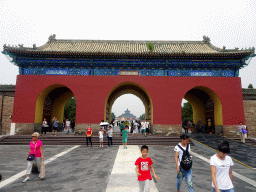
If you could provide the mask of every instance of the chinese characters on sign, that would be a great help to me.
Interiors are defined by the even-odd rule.
[[[122,75],[139,75],[139,72],[137,71],[120,71],[119,74]]]

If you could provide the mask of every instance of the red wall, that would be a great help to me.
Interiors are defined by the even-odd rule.
[[[68,87],[75,95],[77,102],[77,112],[76,123],[99,123],[104,117],[104,110],[106,98],[111,90],[120,83],[127,81],[137,83],[147,90],[153,102],[153,124],[181,124],[181,103],[182,99],[186,93],[188,91],[196,86],[206,86],[215,92],[219,97],[222,103],[223,111],[223,125],[234,125],[242,121],[244,122],[244,114],[241,84],[240,78],[236,77],[170,77],[118,76],[61,76],[27,75],[18,75],[15,96],[13,116],[12,121],[16,123],[34,123],[35,115],[35,106],[38,95],[47,87],[53,84],[61,84]]]

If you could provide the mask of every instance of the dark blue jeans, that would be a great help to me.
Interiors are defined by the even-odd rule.
[[[222,192],[235,192],[234,188],[226,190],[219,190]],[[216,192],[215,188],[214,187],[212,192]]]
[[[187,182],[188,191],[190,192],[194,192],[193,184],[192,175],[192,169],[188,170],[185,170],[180,167],[180,171],[177,175],[177,190],[181,190],[180,189],[182,182],[182,180],[185,176],[186,184]]]
[[[92,144],[91,137],[86,137],[86,142],[88,147],[88,141],[90,141],[92,147]]]
[[[110,142],[112,147],[112,137],[107,136],[109,137],[107,137],[108,141],[108,145],[110,148]]]

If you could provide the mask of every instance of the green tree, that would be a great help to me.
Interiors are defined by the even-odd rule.
[[[76,99],[77,98],[73,97],[72,98],[68,100],[64,107],[64,119],[69,119],[71,121],[75,121],[76,117]]]
[[[111,118],[113,121],[116,117],[117,116],[113,113],[111,113]]]
[[[193,112],[192,105],[188,102],[183,104],[185,105],[182,107],[182,122],[186,119],[192,121],[193,121]]]
[[[249,84],[248,88],[252,88],[253,90],[253,85],[251,84]]]
[[[144,120],[145,118],[145,114],[142,114],[139,118],[140,120]]]

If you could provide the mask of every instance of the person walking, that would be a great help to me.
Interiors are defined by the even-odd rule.
[[[66,121],[66,126],[67,130],[66,134],[69,134],[70,129],[70,125],[71,123],[67,118]]]
[[[191,123],[192,122],[188,121],[186,126],[184,126],[185,134],[188,134],[188,131],[191,126]]]
[[[147,122],[148,126],[148,135],[152,135],[151,130],[151,124],[149,118]]]
[[[148,192],[150,191],[150,187],[149,184],[152,179],[150,171],[150,168],[152,172],[154,177],[156,180],[160,180],[160,178],[156,176],[153,166],[153,162],[151,158],[147,156],[148,154],[148,147],[145,145],[144,144],[141,148],[141,154],[143,155],[136,160],[135,165],[136,166],[135,171],[136,171],[139,183],[139,191],[142,192]]]
[[[141,133],[144,134],[145,138],[146,136],[146,123],[145,118],[141,124]]]
[[[30,180],[30,176],[32,168],[34,161],[35,158],[36,162],[36,163],[38,170],[40,173],[41,161],[42,160],[44,160],[43,151],[43,147],[42,143],[38,138],[40,133],[36,132],[32,134],[32,141],[30,143],[30,148],[28,152],[27,158],[28,162],[28,164],[26,172],[27,176],[23,181],[23,183],[25,183]],[[39,179],[41,177],[39,172]]]
[[[53,137],[55,132],[55,136],[57,136],[58,122],[59,122],[57,118],[55,116],[53,119],[53,131],[52,133]]]
[[[112,143],[113,131],[111,127],[112,126],[109,126],[108,131],[108,137],[107,135],[108,143],[108,147],[110,147],[110,142],[112,147]]]
[[[92,147],[92,142],[91,138],[92,134],[92,129],[90,124],[89,124],[87,129],[86,138],[87,147],[88,145],[89,140]]]
[[[72,132],[74,132],[75,126],[75,122],[73,121],[71,121],[71,126]]]
[[[128,133],[127,135],[128,131],[128,127],[127,125],[123,131],[122,130],[123,134],[123,143],[124,149],[127,149],[127,145]]]
[[[181,166],[181,164],[183,157],[184,152],[190,152],[190,145],[188,144],[189,140],[190,139],[188,135],[184,134],[180,136],[181,140],[181,142],[177,145],[176,145],[174,149],[175,153],[175,158],[177,177],[177,183],[176,181],[177,188],[177,192],[180,192],[180,188],[182,183],[182,179],[185,177],[188,189],[189,192],[194,192],[192,176],[192,168],[188,169],[190,170],[185,170],[184,167]]]
[[[121,137],[123,135],[122,130],[123,132],[124,126],[124,122],[121,122],[119,126],[120,127]]]
[[[245,134],[247,133],[246,126],[242,124],[244,123],[242,122],[240,122],[238,126],[239,131],[242,144],[243,143],[245,143],[245,137],[246,135]]]
[[[212,178],[212,182],[213,192],[235,192],[233,182],[233,175],[231,167],[232,166],[234,165],[232,158],[227,154],[230,153],[229,143],[227,141],[223,141],[218,147],[218,153],[214,155],[210,158],[211,174]]]
[[[138,133],[141,133],[141,123],[142,122],[138,121]]]
[[[132,135],[133,137],[135,132],[136,136],[137,136],[138,132],[138,124],[136,120],[134,123],[134,129]]]
[[[46,136],[46,132],[49,126],[47,120],[46,122],[46,118],[45,117],[42,123],[42,127],[41,132],[42,136],[44,132]]]
[[[103,147],[103,137],[104,133],[103,128],[100,128],[100,130],[98,134],[99,135],[100,147]]]
[[[147,118],[146,121],[146,135],[149,135],[149,122]]]

